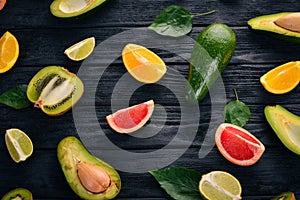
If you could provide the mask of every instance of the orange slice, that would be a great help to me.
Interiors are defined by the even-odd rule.
[[[292,61],[294,62],[289,62],[285,64],[279,66],[271,70],[265,74],[260,78],[260,81],[264,88],[268,91],[275,94],[283,94],[289,92],[295,88],[299,83],[300,79],[300,61]]]
[[[122,54],[122,56],[123,62],[128,72],[137,80],[144,83],[154,83],[160,80],[166,72],[166,66],[163,60],[153,52],[146,48],[142,46],[134,44],[127,44],[124,48]]]
[[[0,0],[0,9],[1,11],[4,7],[6,3],[6,0]]]
[[[139,104],[123,109],[119,110],[116,112],[107,116],[106,119],[111,128],[115,130],[116,132],[121,133],[131,133],[139,129],[144,126],[147,121],[149,120],[152,115],[154,108],[154,102],[155,101],[152,100]]]
[[[218,128],[216,132],[215,137],[216,144],[220,152],[226,159],[235,164],[242,166],[247,166],[255,164],[259,160],[263,153],[265,149],[264,145],[254,136],[246,130],[238,126],[232,124],[226,123],[222,123]]]
[[[0,39],[0,73],[3,73],[7,71],[13,67],[17,60],[19,55],[19,45],[17,39],[11,33],[7,31]]]

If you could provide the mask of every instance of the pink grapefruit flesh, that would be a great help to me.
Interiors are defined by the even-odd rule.
[[[139,104],[123,109],[119,110],[116,112],[107,116],[106,119],[108,123],[112,129],[119,133],[131,133],[138,130],[139,129],[144,126],[147,121],[149,120],[152,115],[154,108],[154,102],[153,100],[149,100],[149,101]]]
[[[265,149],[264,145],[259,141],[256,137],[246,130],[238,126],[232,124],[226,123],[222,123],[218,128],[216,132],[215,138],[216,144],[220,152],[226,159],[235,164],[242,166],[247,166],[251,165],[255,163],[259,160],[263,153]]]

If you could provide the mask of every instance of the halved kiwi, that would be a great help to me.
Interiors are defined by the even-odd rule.
[[[61,115],[73,107],[81,97],[83,93],[84,89],[83,83],[75,74],[70,72],[66,69],[62,67],[58,66],[49,66],[42,69],[33,77],[28,85],[27,92],[27,96],[30,101],[33,102],[35,107],[39,108],[48,115],[53,116]]]
[[[10,191],[3,196],[1,200],[33,200],[33,198],[32,193],[28,190],[24,188],[18,188],[14,189]]]

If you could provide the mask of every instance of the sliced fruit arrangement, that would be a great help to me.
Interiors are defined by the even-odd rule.
[[[19,44],[15,36],[10,33],[8,31],[4,33],[0,39],[0,73],[2,73],[6,72],[12,68],[15,64],[18,58],[19,54]]]
[[[15,188],[4,195],[1,200],[33,200],[33,198],[32,194],[28,189],[22,188]]]
[[[69,136],[61,140],[57,148],[57,156],[62,169],[66,179],[68,183],[72,189],[77,195],[83,199],[96,200],[103,200],[112,199],[117,196],[121,189],[121,181],[120,177],[118,173],[113,167],[96,157],[89,153],[82,143],[75,137]]]
[[[154,83],[158,81],[163,77],[167,70],[166,66],[163,60],[157,55],[153,52],[146,48],[142,46],[134,44],[128,44],[123,48],[122,55],[123,62],[128,72],[137,80],[144,83]]]
[[[290,112],[283,107],[279,105],[275,105],[277,106],[266,106],[264,112],[267,120],[270,125],[283,144],[290,150],[295,153],[299,155],[300,155],[300,136],[299,132],[300,128],[300,117]]]
[[[236,45],[236,38],[235,34],[231,28],[224,24],[217,24],[212,24],[205,28],[198,36],[192,52],[189,71],[188,80],[190,87],[188,87],[186,96],[188,100],[192,102],[201,101],[206,95],[211,87],[216,81],[230,61],[232,56],[234,53]]]
[[[0,9],[1,11],[4,7],[6,3],[6,0],[0,0]]]
[[[70,72],[66,69],[62,67],[58,66],[49,66],[42,69],[33,77],[28,85],[27,92],[27,96],[30,101],[33,102],[35,107],[39,108],[48,115],[53,116],[61,115],[73,107],[81,97],[84,91],[84,87],[82,81],[74,74]]]
[[[93,0],[89,1],[85,0],[54,0],[50,6],[50,10],[53,15],[57,17],[63,18],[67,18],[74,17],[81,15],[88,12],[97,7],[106,1],[107,0]]]
[[[33,154],[33,145],[31,139],[22,131],[18,129],[14,128],[13,128],[11,129],[6,130],[5,139],[6,145],[10,155],[13,160],[17,163],[24,161]]]
[[[255,164],[261,157],[265,150],[264,145],[253,135],[245,129],[235,125],[227,123],[222,123],[217,129],[215,136],[215,140],[217,147],[222,155],[228,160],[233,163],[242,166],[247,166]]]
[[[300,79],[300,61],[292,61],[294,62],[289,62],[285,64],[279,66],[271,70],[265,74],[260,78],[260,81],[264,88],[268,91],[275,94],[283,94],[289,92],[295,88],[299,83]]]
[[[95,39],[94,37],[90,37],[90,38],[85,39],[71,46],[64,51],[64,55],[65,53],[68,57],[69,58],[74,61],[80,61],[86,58],[93,52],[95,45]]]
[[[149,100],[149,101],[142,103],[123,109],[119,110],[116,112],[107,116],[106,119],[110,127],[119,133],[131,133],[138,130],[139,129],[144,126],[147,121],[149,120],[152,115],[154,108],[154,102],[153,100]]]
[[[242,190],[241,185],[237,179],[232,175],[226,172],[222,171],[213,171],[209,173],[204,175],[203,175],[199,183],[199,190],[204,199],[209,200],[237,200],[242,199],[241,196]]]
[[[264,31],[271,32],[280,36],[283,38],[287,39],[291,39],[295,41],[300,41],[300,22],[299,24],[300,16],[300,12],[281,12],[283,13],[279,13],[261,16],[253,18],[248,21],[248,24],[252,29]]]
[[[282,193],[278,195],[271,199],[274,200],[296,200],[295,196],[293,192],[285,192],[283,193]]]

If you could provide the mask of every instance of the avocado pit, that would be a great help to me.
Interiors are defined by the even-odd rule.
[[[277,26],[281,26],[280,27],[291,31],[298,32],[300,33],[300,12],[296,13],[293,13],[285,15],[284,15],[280,17],[276,20],[274,22]]]
[[[87,163],[80,161],[76,163],[77,169],[77,173],[81,183],[85,189],[92,193],[96,193],[95,194],[104,192],[105,191],[109,188],[111,181],[110,176],[103,170],[98,166]]]

